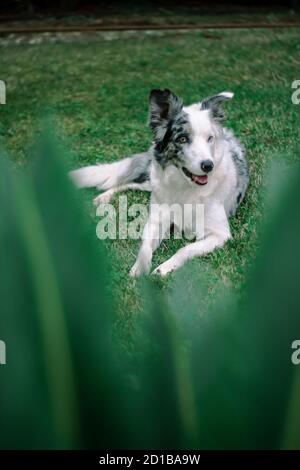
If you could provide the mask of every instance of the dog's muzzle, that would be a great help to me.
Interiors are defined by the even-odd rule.
[[[182,170],[186,176],[190,178],[193,183],[200,185],[206,185],[208,181],[208,176],[206,175],[196,175],[188,171],[186,167],[182,167]]]

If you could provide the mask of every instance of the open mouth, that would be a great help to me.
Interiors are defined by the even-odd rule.
[[[199,185],[206,185],[208,181],[208,176],[206,175],[197,175],[193,174],[186,169],[188,168],[182,167],[182,169],[186,176],[190,178],[192,182],[193,182]]]

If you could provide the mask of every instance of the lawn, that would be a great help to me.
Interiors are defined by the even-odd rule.
[[[246,146],[250,170],[250,186],[246,198],[235,219],[231,221],[233,239],[224,248],[205,257],[190,262],[200,272],[207,271],[207,293],[210,300],[219,281],[235,289],[238,293],[242,292],[246,275],[255,257],[259,243],[259,227],[264,214],[263,198],[270,165],[274,160],[292,162],[295,158],[299,139],[298,108],[291,101],[291,83],[299,77],[300,53],[299,29],[245,30],[171,33],[151,35],[145,33],[74,36],[74,41],[60,40],[24,41],[19,44],[14,40],[1,40],[0,77],[7,82],[7,104],[0,109],[0,131],[1,145],[5,147],[17,167],[23,167],[31,158],[31,149],[42,127],[44,113],[49,110],[55,118],[56,131],[69,153],[69,168],[99,162],[114,161],[124,156],[146,149],[151,141],[151,134],[146,125],[149,89],[159,87],[168,87],[183,97],[185,103],[195,102],[208,95],[227,90],[235,92],[235,99],[227,104],[227,126],[233,129]],[[118,303],[118,333],[125,343],[130,343],[130,333],[134,318],[141,309],[140,282],[127,276],[134,261],[140,242],[129,240],[106,241],[111,263],[115,297]],[[164,242],[154,256],[153,267],[170,257],[184,242],[169,240]],[[83,204],[90,216],[97,220],[91,201],[95,193],[91,190],[82,192]],[[167,292],[172,290],[176,273],[163,280],[157,278],[157,287]],[[149,201],[149,194],[128,192],[129,203]],[[189,283],[198,283],[195,276]]]

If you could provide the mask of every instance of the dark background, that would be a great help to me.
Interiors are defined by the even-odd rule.
[[[1,17],[7,17],[11,16],[18,17],[41,15],[94,15],[117,14],[120,10],[124,11],[128,10],[129,17],[131,11],[140,13],[153,9],[154,12],[161,8],[174,11],[183,7],[205,14],[222,14],[246,12],[248,13],[260,11],[285,11],[291,9],[299,9],[300,5],[300,0],[269,0],[262,2],[257,0],[253,1],[247,0],[214,1],[200,0],[141,0],[137,1],[121,0],[114,0],[108,1],[98,0],[90,0],[86,1],[80,0],[2,0],[0,3],[0,11]]]

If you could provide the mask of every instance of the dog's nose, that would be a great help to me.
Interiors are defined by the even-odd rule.
[[[212,171],[214,166],[213,162],[210,160],[203,160],[205,161],[201,162],[201,169],[206,173],[208,173]]]

